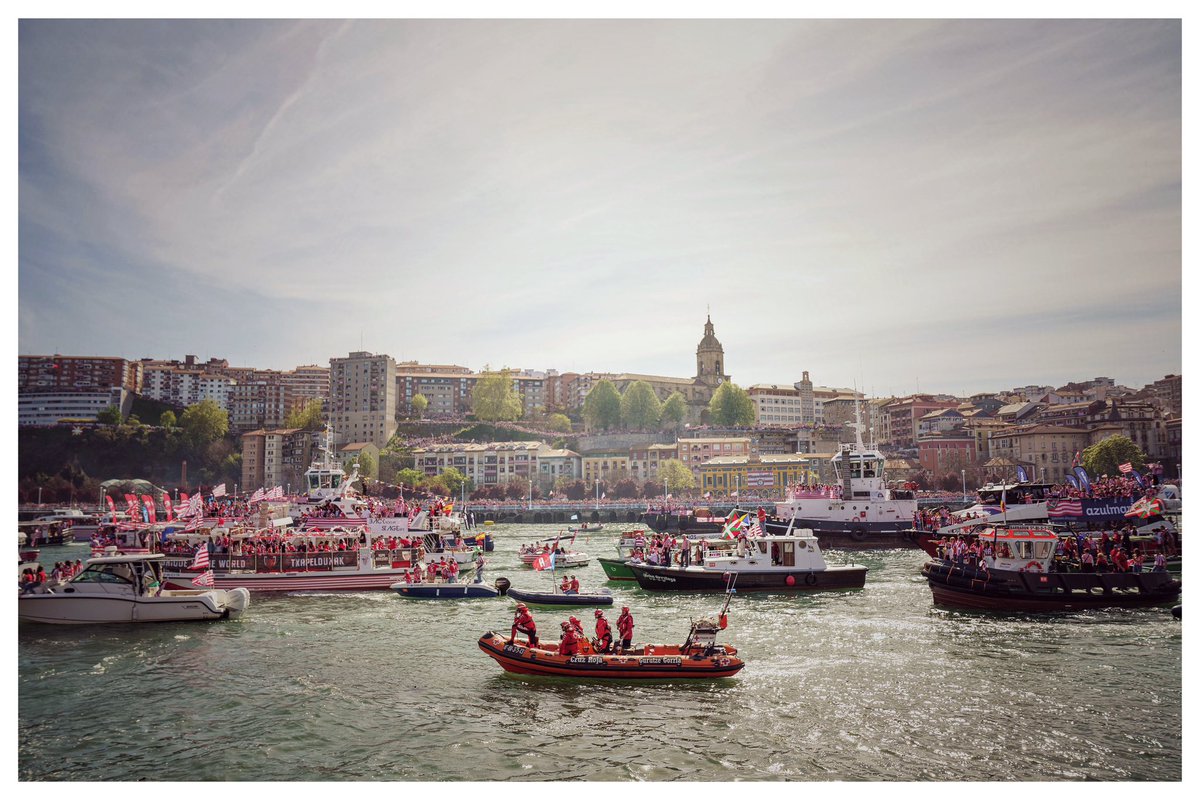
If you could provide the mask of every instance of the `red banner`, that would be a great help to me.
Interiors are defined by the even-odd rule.
[[[142,495],[141,499],[146,511],[146,521],[150,523],[156,523],[156,505],[152,496],[148,495]]]
[[[164,494],[163,501],[165,521],[169,522],[173,520],[173,510],[171,498],[169,494]]]

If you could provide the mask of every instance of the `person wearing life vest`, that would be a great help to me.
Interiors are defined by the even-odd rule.
[[[518,603],[515,614],[509,644],[514,644],[517,633],[523,633],[527,635],[530,647],[536,647],[538,642],[536,631],[536,625],[530,611],[524,603]]]
[[[570,582],[569,577],[564,575],[560,583],[559,590],[565,594],[569,592],[570,588]]]
[[[596,648],[599,653],[607,653],[611,650],[612,644],[612,632],[610,626],[601,609],[596,609],[595,614],[596,622],[595,626],[596,638]]]
[[[620,638],[620,649],[623,653],[631,648],[634,625],[634,621],[630,612],[629,607],[623,607],[620,615],[617,621],[617,628]]]
[[[559,654],[566,656],[578,655],[580,649],[580,639],[569,622],[563,622],[561,625],[562,632],[559,647]]]

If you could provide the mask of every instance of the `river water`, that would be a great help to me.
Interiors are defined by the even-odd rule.
[[[958,613],[934,609],[919,570],[925,555],[917,550],[827,554],[831,563],[852,559],[871,567],[864,590],[837,593],[736,597],[723,640],[738,647],[748,666],[734,679],[685,685],[584,683],[507,675],[476,647],[481,633],[510,627],[513,603],[507,599],[443,602],[405,600],[390,591],[254,597],[242,620],[211,623],[91,627],[19,626],[19,777],[23,780],[651,780],[1181,780],[1182,627],[1166,610],[1092,612],[1045,618]],[[683,641],[691,617],[714,614],[722,599],[715,595],[653,594],[627,584],[606,584],[598,563],[576,570],[585,590],[607,585],[620,605],[630,605],[636,620],[635,641]],[[549,578],[519,564],[518,543],[554,535],[554,526],[496,525],[487,578],[506,576],[518,587],[549,585]],[[554,636],[569,612],[591,625],[591,609],[535,612],[541,634]],[[615,529],[578,540],[576,548],[600,557],[614,553]],[[86,557],[85,546],[43,549],[42,562]]]

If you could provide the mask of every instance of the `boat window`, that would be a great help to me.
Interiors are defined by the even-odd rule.
[[[764,541],[758,541],[758,547],[761,554],[766,554],[767,550],[767,543]]]
[[[1032,557],[1032,543],[1028,541],[1017,541],[1013,543],[1013,549],[1014,557],[1020,559],[1027,559]]]
[[[1050,556],[1055,543],[1053,542],[1046,541],[1044,542],[1036,542],[1034,548],[1034,557],[1038,559],[1044,559]]]
[[[335,474],[332,477],[332,488],[338,488],[339,484],[340,484],[341,476]]]
[[[113,571],[114,566],[124,566],[124,572],[128,573],[128,567],[123,565],[92,565],[87,568],[71,582],[86,583],[92,582],[99,583],[122,584],[132,584],[131,576],[120,575]]]

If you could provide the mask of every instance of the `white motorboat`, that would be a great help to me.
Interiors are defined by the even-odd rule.
[[[236,618],[249,606],[250,594],[246,588],[194,590],[161,590],[163,555],[155,554],[114,556],[89,559],[82,571],[68,582],[50,589],[19,594],[18,615],[20,621],[56,624],[81,624],[188,621]]]

